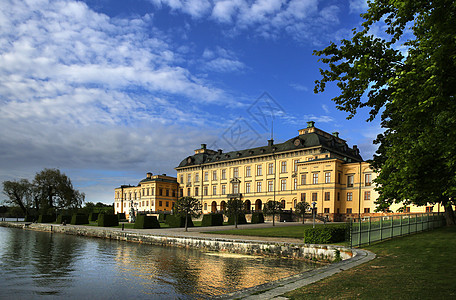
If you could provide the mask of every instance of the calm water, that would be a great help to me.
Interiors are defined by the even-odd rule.
[[[314,268],[314,266],[298,261],[267,258],[258,258],[245,256],[221,255],[186,249],[162,247],[99,239],[0,227],[0,299],[65,298],[115,299],[128,298],[153,299],[200,299],[222,294],[289,276]]]

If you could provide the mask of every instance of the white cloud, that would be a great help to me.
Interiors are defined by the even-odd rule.
[[[226,49],[217,46],[214,50],[209,49],[205,49],[202,55],[202,58],[199,62],[204,70],[208,71],[224,73],[242,71],[246,67],[244,63],[237,59],[236,55],[232,52]]]
[[[289,84],[292,88],[298,91],[302,91],[305,92],[309,91],[309,88],[306,86],[296,83],[293,83]]]
[[[349,2],[350,12],[355,13],[360,13],[367,12],[368,6],[367,0],[350,0]]]

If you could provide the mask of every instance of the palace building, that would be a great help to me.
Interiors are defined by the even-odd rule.
[[[151,173],[147,173],[146,178],[141,180],[137,186],[123,185],[115,189],[115,196],[114,207],[115,213],[124,213],[128,216],[130,211],[131,205],[139,212],[147,212],[152,213],[162,211],[171,211],[174,204],[178,196],[178,186],[177,179],[174,177],[164,175],[154,175]]]

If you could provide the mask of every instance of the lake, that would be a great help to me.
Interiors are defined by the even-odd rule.
[[[317,266],[301,261],[230,254],[206,253],[198,250],[156,246],[101,239],[27,230],[0,227],[0,299],[65,298],[74,299],[79,298],[106,299],[136,298],[141,299],[197,299],[208,298],[290,276],[315,268]]]

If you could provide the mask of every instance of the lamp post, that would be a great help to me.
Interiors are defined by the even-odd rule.
[[[313,228],[315,228],[315,207],[317,203],[315,202],[316,201],[312,202],[312,207],[313,223]]]

